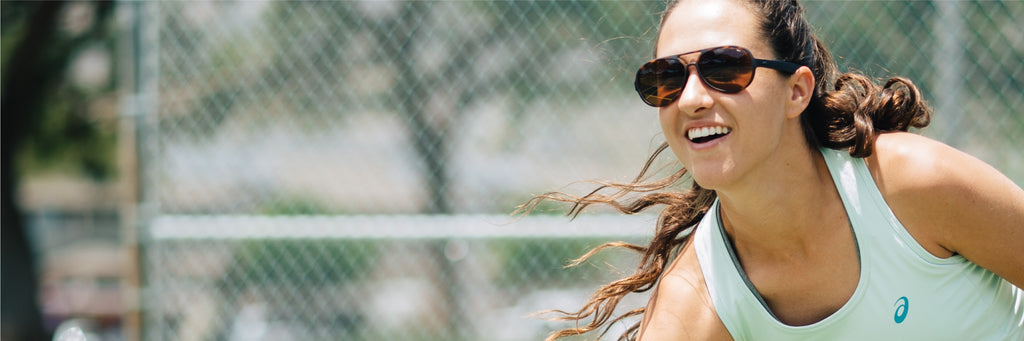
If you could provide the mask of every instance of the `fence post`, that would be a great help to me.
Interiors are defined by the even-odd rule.
[[[128,92],[120,104],[119,142],[118,151],[120,160],[121,179],[123,186],[120,211],[121,221],[122,247],[125,257],[124,299],[126,303],[123,312],[122,337],[127,340],[145,340],[144,322],[145,318],[145,275],[144,268],[146,228],[154,215],[154,191],[150,190],[152,173],[148,171],[148,164],[152,157],[149,142],[155,132],[155,113],[158,64],[156,50],[158,37],[155,10],[152,3],[137,1],[125,1],[118,4],[124,30],[121,37],[121,58],[128,61],[121,69],[119,78]]]
[[[939,0],[934,2],[938,13],[933,24],[933,31],[938,40],[934,54],[934,68],[937,74],[933,81],[935,104],[935,117],[942,121],[939,138],[946,143],[955,146],[962,144],[962,130],[957,128],[965,115],[965,108],[960,104],[965,81],[962,62],[964,49],[962,35],[964,28],[964,22],[962,5],[960,1],[951,1]]]

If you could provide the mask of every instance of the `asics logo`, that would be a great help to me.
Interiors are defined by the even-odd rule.
[[[896,310],[894,316],[894,321],[898,324],[903,322],[907,316],[909,308],[909,301],[907,297],[903,296],[896,300],[895,304]]]

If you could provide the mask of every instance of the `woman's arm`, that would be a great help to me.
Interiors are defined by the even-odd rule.
[[[687,243],[678,257],[669,267],[654,290],[644,314],[637,341],[697,340],[732,340],[727,330],[718,317],[711,302],[692,244]]]
[[[889,206],[914,238],[931,253],[943,258],[958,254],[1006,279],[1018,287],[1024,287],[1024,190],[992,167],[973,157],[939,142],[919,135],[907,133],[889,133],[880,135],[877,141],[875,154],[868,158],[869,167]]]

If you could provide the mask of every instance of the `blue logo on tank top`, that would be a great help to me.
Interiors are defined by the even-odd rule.
[[[907,316],[909,309],[909,301],[907,297],[903,296],[898,299],[895,303],[896,309],[894,316],[894,321],[898,324],[903,322]]]

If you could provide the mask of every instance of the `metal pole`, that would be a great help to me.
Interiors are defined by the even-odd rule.
[[[143,340],[145,333],[145,269],[144,264],[146,227],[153,216],[153,197],[149,187],[151,175],[148,171],[148,141],[155,130],[152,123],[155,118],[156,75],[155,44],[157,38],[151,4],[143,1],[122,1],[117,6],[125,21],[121,23],[125,29],[122,35],[121,60],[127,61],[120,75],[121,83],[126,92],[120,106],[119,153],[123,193],[120,212],[122,228],[122,248],[126,257],[124,285],[125,308],[123,313],[122,334],[125,340]]]
[[[938,40],[934,54],[934,63],[932,68],[938,75],[933,79],[935,102],[935,115],[938,131],[936,136],[946,143],[955,146],[961,144],[962,130],[957,128],[966,114],[965,107],[961,104],[962,92],[964,88],[963,68],[964,52],[962,35],[964,31],[964,22],[962,5],[960,1],[939,0],[934,2],[938,13],[933,24],[933,30]]]

